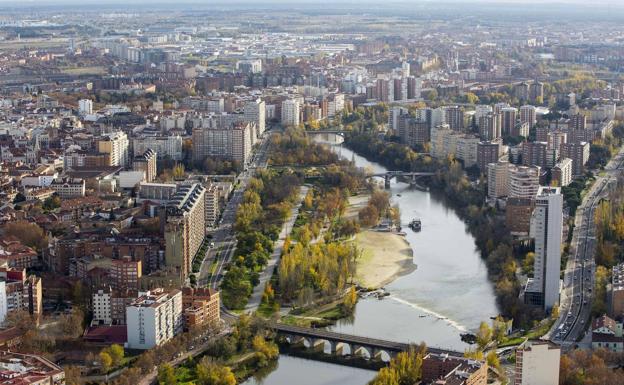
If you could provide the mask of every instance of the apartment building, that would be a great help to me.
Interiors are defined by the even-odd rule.
[[[122,292],[114,290],[110,287],[98,290],[93,293],[92,298],[93,323],[104,325],[126,325],[126,308],[132,304],[139,296],[137,291],[130,291]]]
[[[509,163],[506,161],[500,161],[495,163],[489,163],[487,166],[488,188],[488,198],[493,199],[509,196]]]
[[[578,143],[562,143],[560,146],[560,154],[561,158],[568,158],[572,159],[572,177],[582,176],[585,172],[585,165],[589,159],[590,149],[590,144],[586,142],[582,142]]]
[[[92,305],[91,307],[93,315],[92,320],[95,323],[99,323],[105,325],[112,325],[113,323],[111,315],[111,301],[112,293],[110,289],[109,290],[99,289],[92,294]]]
[[[124,256],[119,259],[115,259],[111,261],[111,266],[109,275],[110,277],[110,283],[112,288],[123,292],[131,290],[138,290],[142,273],[142,264],[141,260],[135,260],[130,256]]]
[[[537,110],[535,106],[531,105],[524,105],[520,107],[519,114],[520,122],[529,124],[529,128],[534,126],[537,122],[537,116],[536,112]]]
[[[252,100],[244,104],[244,120],[250,122],[255,123],[257,130],[257,135],[260,135],[264,133],[266,125],[266,107],[265,102],[260,99]]]
[[[563,198],[559,187],[540,187],[535,200],[535,207],[531,220],[530,235],[535,241],[534,277],[528,280],[525,290],[525,303],[542,307],[548,311],[559,301],[561,248],[563,224]]]
[[[281,107],[281,119],[282,125],[287,126],[298,126],[300,123],[300,115],[301,105],[297,99],[287,99],[282,102]]]
[[[86,188],[85,181],[79,178],[56,178],[51,182],[50,187],[63,199],[79,197],[84,197],[86,192]]]
[[[477,146],[477,165],[481,171],[481,172],[485,173],[487,170],[487,165],[491,163],[495,163],[499,160],[501,153],[501,143],[498,141],[490,141],[488,142],[479,142]]]
[[[189,330],[195,327],[200,327],[219,322],[220,318],[220,299],[219,292],[209,288],[198,288],[184,287],[182,291],[185,330]]]
[[[568,158],[562,158],[555,166],[551,171],[552,178],[551,178],[553,186],[563,187],[567,186],[571,183],[572,179],[573,171],[573,163],[572,159]]]
[[[128,151],[129,147],[129,141],[127,135],[121,131],[107,134],[97,141],[97,152],[102,153],[109,154],[110,166],[127,166],[129,159]]]
[[[486,362],[455,356],[451,356],[445,353],[427,353],[422,361],[422,384],[442,384],[465,385],[487,385],[487,377],[488,366]]]
[[[173,160],[178,161],[182,160],[182,143],[183,145],[182,137],[178,135],[173,135],[171,136],[151,136],[135,138],[132,139],[133,147],[133,154],[135,157],[141,155],[150,149],[156,153],[159,160],[167,157]]]
[[[127,347],[130,349],[149,349],[159,346],[168,341],[183,330],[183,313],[182,292],[179,290],[166,291],[162,289],[157,289],[143,293],[126,308]]]
[[[198,162],[202,161],[207,157],[212,157],[235,160],[243,164],[247,162],[251,154],[252,147],[256,140],[256,127],[254,122],[238,122],[231,125],[215,123],[210,127],[197,127],[193,129],[193,159]]]
[[[165,262],[167,266],[178,268],[180,281],[186,280],[191,271],[192,261],[204,240],[205,232],[205,188],[199,183],[180,186],[171,201],[167,204],[166,211],[165,236]]]
[[[412,147],[422,146],[430,141],[430,129],[428,121],[422,121],[405,114],[399,116],[397,119],[398,132],[402,142]]]
[[[611,317],[621,319],[624,315],[624,263],[620,263],[612,268],[612,274],[611,283],[607,286],[608,309],[608,313]]]
[[[523,165],[528,166],[538,166],[546,169],[548,162],[548,142],[524,142],[522,145],[522,161]]]
[[[487,165],[488,187],[488,197],[493,198],[506,197],[532,199],[534,198],[539,188],[540,168],[536,166],[532,167],[520,166],[513,165],[506,161],[500,161],[496,163],[491,163]]]
[[[441,108],[444,110],[445,123],[449,125],[450,129],[457,131],[464,131],[464,108],[459,106],[445,106]]]
[[[32,316],[34,321],[38,323],[42,314],[43,309],[42,290],[42,283],[41,278],[34,275],[27,275],[25,269],[14,269],[3,267],[0,270],[0,282],[4,282],[0,287],[0,315],[4,314],[5,318],[9,313],[22,310],[27,312]],[[4,321],[4,317],[0,321]]]
[[[541,169],[537,166],[533,166],[531,167],[510,165],[509,176],[509,192],[508,196],[514,198],[520,198],[533,199],[536,195],[539,189],[539,182]]]
[[[171,200],[175,194],[177,190],[177,185],[172,183],[155,183],[141,182],[139,185],[139,192],[138,197],[142,200],[150,200],[159,202],[163,202]]]
[[[508,197],[506,203],[505,215],[506,217],[506,225],[512,235],[525,237],[529,234],[531,219],[535,203],[534,197],[528,198],[518,198]]]
[[[529,340],[520,345],[516,350],[515,373],[514,385],[559,385],[559,380],[560,358],[561,352],[560,347],[548,341],[541,341]]]
[[[219,188],[214,184],[210,183],[206,186],[205,197],[205,218],[206,226],[212,226],[214,227],[217,223],[220,215],[219,196]]]
[[[491,141],[502,137],[502,115],[499,113],[489,113],[489,114],[482,116],[478,118],[478,122],[479,132],[482,139],[486,141]]]
[[[145,175],[145,181],[152,182],[156,178],[157,174],[157,154],[151,149],[147,149],[143,154],[134,157],[132,163],[132,169],[135,171],[143,171]]]
[[[517,123],[518,116],[518,110],[513,107],[506,107],[501,110],[501,132],[502,136],[512,135]]]

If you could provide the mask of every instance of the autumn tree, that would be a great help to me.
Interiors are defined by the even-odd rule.
[[[357,303],[357,298],[358,300],[357,293],[355,287],[356,286],[351,286],[348,292],[343,301],[343,308],[344,308],[346,312],[351,313],[353,312]]]
[[[236,378],[229,367],[219,365],[213,362],[207,357],[203,357],[194,369],[197,377],[197,383],[201,385],[236,385]]]
[[[103,351],[99,353],[99,362],[101,366],[101,369],[102,373],[108,373],[108,371],[112,368],[113,362],[113,361],[109,353],[105,351]]]
[[[47,238],[43,230],[37,224],[22,220],[10,222],[4,226],[4,236],[13,236],[20,240],[25,245],[41,250],[47,245]]]
[[[412,346],[405,352],[398,353],[395,357],[391,359],[389,366],[381,369],[378,374],[369,384],[374,385],[412,385],[420,381],[422,374],[422,364],[423,358],[426,353],[426,347],[424,344],[419,346]]]
[[[477,343],[480,349],[482,350],[491,342],[492,338],[492,330],[488,324],[486,322],[482,321],[480,324],[479,328],[476,335],[477,339]]]
[[[269,361],[273,360],[278,357],[279,353],[278,347],[274,343],[266,341],[261,335],[256,335],[252,341],[252,346],[255,352],[255,356],[258,362],[258,366],[263,367],[268,365]]]

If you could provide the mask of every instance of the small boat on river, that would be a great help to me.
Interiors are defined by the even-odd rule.
[[[419,219],[415,219],[411,221],[408,226],[414,231],[416,232],[421,231],[421,220]]]

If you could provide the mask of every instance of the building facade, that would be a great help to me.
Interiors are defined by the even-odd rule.
[[[559,380],[560,355],[561,355],[560,347],[546,341],[527,341],[516,349],[515,376],[514,385],[559,385]]]
[[[183,331],[183,312],[182,293],[179,289],[166,292],[162,289],[157,289],[150,292],[144,293],[126,308],[127,343],[127,347],[131,349],[150,349],[161,345]]]
[[[550,310],[559,301],[561,250],[563,223],[563,199],[560,188],[540,187],[537,194],[530,229],[530,235],[535,241],[534,277],[528,281],[525,291],[525,303],[542,307],[546,310]]]

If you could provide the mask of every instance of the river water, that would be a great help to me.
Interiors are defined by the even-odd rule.
[[[431,193],[413,189],[407,184],[392,180],[390,191],[392,204],[398,204],[406,238],[412,248],[417,269],[386,286],[391,295],[384,300],[370,299],[361,299],[358,303],[352,320],[341,322],[331,330],[357,335],[403,342],[425,343],[429,346],[459,351],[463,351],[470,346],[460,341],[460,332],[475,331],[481,321],[488,321],[499,313],[492,285],[488,279],[486,267],[475,246],[473,238],[459,217],[446,204]],[[262,383],[266,385],[283,385],[295,383],[357,385],[363,385],[374,376],[375,372],[349,368],[337,368],[333,365],[285,356],[280,356],[278,368],[267,376]],[[353,160],[358,167],[364,167],[375,173],[381,173],[387,171],[383,166],[367,160],[342,146],[334,145],[333,149],[346,159]],[[317,379],[311,382],[292,382],[289,377],[308,371],[304,368],[311,367]],[[421,218],[422,230],[416,234],[407,227],[407,223],[415,218]],[[244,384],[260,384],[250,380]],[[327,141],[329,137],[325,136],[319,141]],[[345,376],[352,369],[354,374]],[[329,143],[336,139],[330,138]]]

